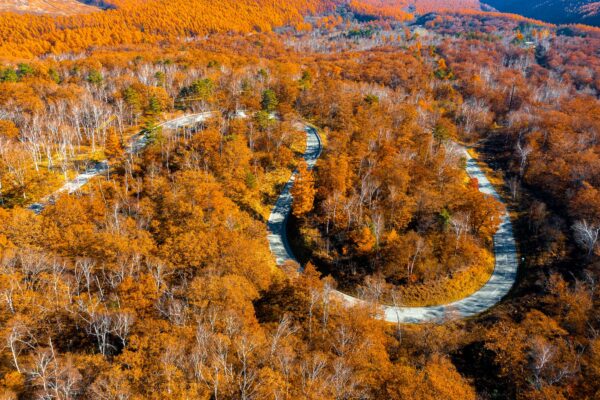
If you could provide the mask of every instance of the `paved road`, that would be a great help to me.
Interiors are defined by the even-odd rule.
[[[429,307],[403,307],[381,306],[383,319],[390,322],[419,323],[442,320],[450,314],[465,317],[473,316],[486,310],[498,303],[510,290],[516,279],[518,265],[515,241],[511,222],[506,212],[498,231],[494,237],[495,269],[489,281],[477,292],[461,300],[445,305]],[[290,191],[296,175],[293,175],[285,186],[274,207],[268,221],[268,240],[278,266],[289,260],[296,261],[288,242],[285,226],[291,211],[292,197]],[[108,161],[102,161],[67,183],[59,190],[39,203],[33,204],[28,208],[39,214],[48,202],[57,194],[64,192],[73,193],[77,191],[94,177],[109,171]],[[322,151],[322,144],[317,131],[313,127],[305,126],[307,137],[307,146],[304,156],[309,168],[313,169]],[[478,179],[480,191],[495,197],[501,201],[501,199],[473,158],[465,151],[467,162],[467,171],[470,176]],[[180,117],[160,124],[163,128],[174,129],[195,125],[211,117],[213,111]],[[128,153],[136,153],[147,146],[150,139],[146,133],[140,133],[133,141],[127,150]],[[350,305],[360,304],[364,301],[335,290],[334,295]],[[236,114],[236,118],[247,118],[243,111]]]
[[[95,164],[84,172],[78,175],[72,180],[67,182],[58,190],[37,203],[31,204],[28,208],[37,214],[41,213],[47,204],[53,201],[56,196],[65,192],[71,194],[76,192],[86,184],[93,178],[102,174],[107,174],[109,170],[109,166],[108,161],[104,160]],[[199,124],[214,115],[213,111],[202,113],[187,115],[170,120],[162,123],[156,126],[168,129],[176,129]],[[126,150],[127,154],[134,154],[144,149],[150,143],[150,136],[145,132],[139,132],[133,139],[133,140]]]
[[[440,321],[450,317],[468,317],[476,315],[494,306],[510,291],[516,279],[518,266],[516,247],[512,226],[508,213],[502,215],[502,222],[494,238],[495,268],[491,278],[481,289],[469,296],[458,301],[444,305],[427,307],[405,307],[381,306],[382,318],[388,322],[415,323],[422,323]],[[296,175],[292,175],[277,201],[268,221],[268,239],[271,250],[279,265],[289,260],[296,260],[289,246],[286,231],[286,223],[291,211],[292,199],[290,191]],[[479,190],[502,201],[500,197],[474,159],[465,151],[465,155],[467,162],[467,173],[479,181]],[[322,150],[322,145],[317,132],[313,127],[305,127],[307,135],[307,148],[304,157],[308,164],[309,168],[313,168]],[[333,295],[350,305],[361,304],[365,301],[334,290]]]

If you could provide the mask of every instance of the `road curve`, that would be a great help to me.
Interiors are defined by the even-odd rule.
[[[508,213],[502,215],[502,222],[494,238],[495,268],[489,280],[480,290],[461,300],[444,305],[427,307],[400,307],[381,305],[381,318],[389,322],[418,323],[441,321],[450,316],[470,317],[489,309],[500,301],[511,289],[516,279],[518,266],[516,247],[512,226]],[[276,202],[268,221],[268,243],[278,265],[290,260],[296,261],[287,239],[286,224],[291,211],[292,203],[291,189],[295,178],[294,173],[284,187]],[[28,208],[39,214],[55,195],[65,192],[70,194],[77,191],[94,177],[109,172],[108,161],[102,161],[67,183],[56,192]],[[307,144],[304,157],[310,170],[314,167],[322,151],[322,143],[315,127],[305,126]],[[465,150],[465,155],[467,162],[467,173],[479,181],[479,191],[502,200],[475,161]],[[195,125],[206,120],[215,114],[213,111],[179,117],[162,123],[158,127],[174,129]],[[132,154],[141,151],[148,145],[150,138],[146,133],[139,133],[125,152]],[[348,295],[338,291],[333,291],[333,295],[350,305],[365,304],[363,300]],[[243,111],[234,116],[239,119],[248,117]]]
[[[488,282],[480,289],[471,295],[460,300],[445,305],[422,307],[405,307],[381,305],[381,318],[389,322],[398,323],[417,323],[440,322],[448,318],[460,317],[464,318],[474,316],[492,307],[499,302],[507,295],[516,280],[518,265],[516,245],[509,215],[506,210],[502,217],[502,221],[494,237],[495,268]],[[288,242],[286,230],[286,223],[291,211],[292,203],[291,188],[295,178],[295,173],[286,184],[273,209],[268,221],[268,239],[270,248],[279,266],[289,260],[296,261]],[[479,180],[479,191],[494,197],[502,202],[502,200],[474,159],[464,150],[468,175]],[[314,168],[322,150],[322,144],[317,130],[306,125],[307,145],[304,157],[310,169]],[[334,290],[333,295],[349,305],[365,304],[365,301]]]
[[[89,182],[92,178],[109,172],[109,164],[107,160],[104,160],[87,169],[84,172],[77,175],[74,179],[67,182],[58,190],[42,199],[41,201],[27,206],[30,210],[37,214],[41,213],[47,204],[52,202],[55,197],[62,193],[66,193],[71,194],[76,192]],[[201,123],[215,114],[212,112],[201,113],[186,115],[170,120],[163,122],[155,127],[158,128],[176,129]],[[142,131],[134,136],[132,141],[125,151],[128,154],[134,154],[144,149],[150,143],[150,137],[147,132]]]

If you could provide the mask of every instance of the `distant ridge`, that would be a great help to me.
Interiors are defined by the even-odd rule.
[[[82,2],[74,0],[2,0],[0,3],[0,12],[9,12],[24,13],[44,15],[70,15],[94,12],[99,10],[91,1],[86,4]]]
[[[494,8],[501,12],[510,12],[556,24],[584,24],[596,26],[600,26],[600,1],[583,0],[484,0],[485,4]]]

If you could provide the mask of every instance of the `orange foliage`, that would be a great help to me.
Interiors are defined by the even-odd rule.
[[[416,40],[410,26],[397,40],[398,29],[348,39],[341,15],[322,18],[316,25],[335,33],[309,32],[305,53],[286,46],[293,36],[231,34],[271,28],[289,22],[303,31],[302,13],[317,11],[323,2],[296,0],[283,5],[273,0],[245,0],[237,2],[111,0],[119,9],[75,18],[1,15],[0,32],[2,55],[26,56],[48,52],[81,51],[98,45],[109,48],[72,56],[48,57],[28,64],[2,66],[0,75],[0,398],[236,399],[470,399],[493,392],[520,400],[555,398],[594,398],[600,391],[600,356],[597,255],[578,258],[571,231],[571,219],[600,225],[600,172],[597,39],[562,36],[549,26],[529,30],[516,19],[478,13],[431,16],[429,33]],[[310,232],[313,262],[342,278],[342,286],[372,273],[363,292],[369,300],[381,295],[377,273],[397,287],[449,290],[447,279],[470,275],[487,258],[499,204],[481,194],[465,174],[463,155],[449,140],[473,141],[498,153],[520,218],[514,224],[528,267],[513,294],[481,318],[419,327],[386,325],[372,318],[377,311],[369,307],[346,309],[330,296],[332,277],[322,279],[310,262],[304,273],[286,276],[276,267],[266,239],[265,217],[297,162],[306,137],[293,124],[307,118],[323,128],[324,150],[313,176],[302,162],[294,196],[301,230]],[[112,158],[110,174],[99,176],[74,195],[62,194],[38,216],[20,206],[51,191],[55,177],[85,168],[88,156]],[[201,111],[208,108],[222,111],[195,129],[152,130],[152,124],[175,113]],[[406,16],[391,0],[353,3],[378,17]],[[149,129],[150,144],[142,154],[123,154],[127,139],[142,125]],[[210,32],[225,32],[185,46],[178,38],[195,38]],[[517,28],[535,47],[513,41]],[[343,50],[324,55],[323,42]],[[248,119],[228,118],[244,108]],[[137,44],[124,50],[109,47],[123,43]],[[258,111],[262,106],[281,118]],[[96,151],[76,153],[96,144]]]
[[[24,2],[17,0],[8,0],[0,3],[0,12],[32,13],[35,14],[62,15],[69,15],[87,13],[98,11],[98,9],[75,0],[29,0]]]
[[[352,10],[360,14],[364,14],[373,16],[398,19],[399,20],[409,20],[413,18],[413,15],[403,9],[406,5],[398,1],[382,0],[351,0],[349,4]]]
[[[0,56],[24,58],[47,53],[60,53],[70,51],[81,51],[91,47],[146,43],[156,43],[162,40],[174,40],[178,38],[197,37],[213,32],[235,32],[270,31],[277,26],[301,22],[303,14],[316,12],[324,7],[323,3],[315,0],[288,0],[283,3],[266,0],[243,0],[214,2],[209,0],[195,1],[179,1],[151,0],[149,1],[123,1],[115,2],[119,9],[69,17],[54,17],[10,14],[0,14]]]
[[[506,13],[492,12],[484,12],[477,9],[462,9],[457,13],[456,9],[451,11],[446,10],[445,14],[454,15],[468,15],[482,17],[493,17],[507,19],[511,19],[515,21],[524,22],[547,27],[554,27],[555,25],[553,24],[530,18],[525,17],[517,14]]]

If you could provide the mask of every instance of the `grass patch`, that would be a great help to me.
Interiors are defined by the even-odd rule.
[[[479,258],[480,262],[464,270],[456,272],[452,276],[448,276],[438,280],[424,283],[401,286],[395,288],[396,295],[399,300],[397,305],[415,307],[443,305],[460,300],[473,294],[486,284],[490,278],[494,270],[494,255],[487,250],[482,249],[483,257]],[[388,293],[384,298],[384,302],[388,304],[392,304],[391,297]]]

